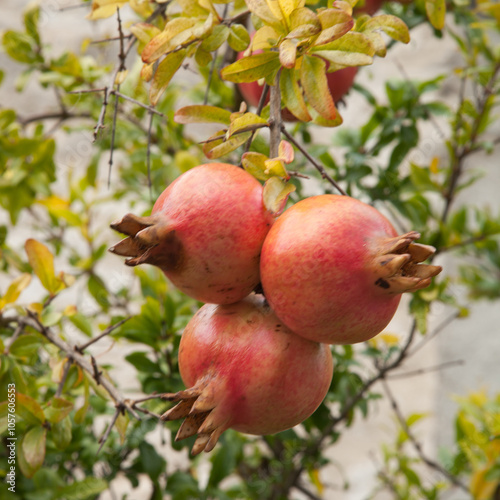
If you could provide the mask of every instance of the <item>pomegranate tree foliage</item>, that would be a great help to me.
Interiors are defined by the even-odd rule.
[[[150,498],[320,498],[324,487],[325,449],[338,441],[344,429],[371,415],[372,401],[385,396],[392,402],[399,425],[394,443],[382,449],[378,490],[388,489],[395,498],[445,498],[452,488],[476,499],[492,499],[500,484],[500,400],[481,392],[459,398],[455,446],[434,459],[426,455],[412,430],[423,415],[403,415],[385,377],[402,366],[416,345],[437,334],[442,325],[428,327],[428,315],[436,303],[444,303],[452,312],[443,325],[467,315],[467,305],[457,300],[449,287],[459,284],[468,291],[468,301],[500,298],[500,216],[485,205],[474,207],[453,203],[458,193],[472,186],[480,174],[477,153],[498,154],[498,138],[492,132],[500,94],[499,9],[494,2],[423,0],[401,4],[388,2],[376,16],[351,14],[355,0],[313,3],[296,0],[175,1],[95,0],[83,4],[92,22],[114,16],[117,20],[118,57],[104,61],[85,45],[81,53],[66,51],[54,57],[39,26],[40,8],[32,7],[24,13],[24,30],[6,30],[2,36],[3,51],[23,69],[16,86],[21,93],[29,80],[56,93],[58,101],[53,110],[25,115],[4,107],[0,111],[0,203],[5,216],[1,227],[2,287],[0,298],[0,424],[5,443],[9,433],[7,384],[16,384],[16,492],[2,492],[2,499],[90,499],[111,488],[114,479],[125,474],[131,483],[130,499],[141,476],[149,481]],[[182,172],[213,157],[237,164],[244,158],[243,166],[261,180],[270,180],[266,202],[279,206],[287,193],[294,202],[304,196],[303,175],[317,179],[320,192],[336,192],[337,188],[387,211],[401,228],[420,231],[424,242],[455,258],[457,270],[446,270],[429,288],[416,292],[408,303],[414,325],[398,339],[386,333],[361,346],[332,346],[336,370],[325,402],[301,427],[271,436],[251,437],[227,430],[211,456],[188,460],[185,466],[171,464],[162,444],[187,456],[192,440],[173,442],[179,422],[159,423],[158,418],[170,405],[154,395],[184,389],[177,369],[177,352],[181,331],[200,304],[176,291],[155,268],[106,272],[112,258],[105,250],[116,241],[109,227],[116,205],[132,206],[148,214],[153,199]],[[383,55],[396,43],[408,43],[413,27],[430,22],[438,51],[442,34],[453,38],[462,60],[453,73],[424,81],[388,80],[383,99],[356,83],[370,110],[362,127],[346,129],[324,81],[325,67],[384,65]],[[270,87],[271,103],[259,110],[242,107],[233,83],[262,80]],[[411,154],[421,148],[420,125],[427,121],[436,127],[437,142],[447,147],[439,158]],[[96,140],[85,155],[76,148],[67,169],[58,169],[57,148],[61,137],[89,145],[93,135]],[[96,349],[106,338],[133,348],[123,361],[113,357],[113,365],[101,363]],[[130,396],[110,370],[121,361],[135,371],[141,395]],[[452,105],[430,100],[426,94],[451,82],[460,82]],[[193,140],[192,123],[219,123],[218,132]],[[184,67],[202,76],[188,90],[174,75]],[[279,106],[287,107],[301,121],[282,127]],[[314,142],[316,127],[331,127],[332,143]],[[263,52],[236,60],[236,53],[247,49],[255,29],[254,42]],[[201,481],[197,466],[210,462],[209,479]],[[5,447],[0,457],[2,478],[9,471]],[[124,12],[134,23],[120,22]],[[435,471],[431,480],[422,465]],[[108,168],[112,181],[106,186]]]

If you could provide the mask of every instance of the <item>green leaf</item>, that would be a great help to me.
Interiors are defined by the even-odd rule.
[[[47,429],[40,425],[30,428],[23,437],[21,444],[22,449],[25,461],[29,466],[33,473],[41,467],[45,458]]]
[[[158,103],[159,99],[167,87],[170,81],[182,64],[186,55],[186,49],[185,49],[170,53],[166,56],[159,65],[155,73],[151,84],[149,96],[151,104],[154,106]]]
[[[54,443],[56,447],[60,450],[64,450],[71,444],[72,438],[72,424],[71,419],[68,415],[60,421],[53,424],[51,428],[51,436]]]
[[[190,105],[179,109],[175,112],[174,119],[175,122],[180,124],[199,123],[219,123],[229,125],[231,120],[231,112],[219,107],[207,105]]]
[[[146,441],[142,441],[139,446],[140,461],[141,461],[144,471],[148,474],[151,479],[157,480],[160,474],[165,471],[166,464],[165,460],[161,457],[153,446]]]
[[[32,356],[37,353],[38,349],[43,344],[43,339],[40,335],[36,334],[26,334],[19,337],[11,344],[9,348],[9,352],[14,356],[20,358],[27,358]]]
[[[40,424],[45,422],[45,417],[44,412],[42,408],[36,400],[27,395],[20,393],[16,393],[16,413],[24,420],[29,424]]]
[[[74,406],[71,402],[64,399],[60,397],[55,397],[50,400],[49,405],[45,408],[44,413],[47,419],[52,423],[57,423],[61,421],[69,415]]]
[[[43,62],[43,58],[38,54],[35,51],[36,42],[32,37],[27,34],[9,30],[4,33],[2,41],[3,42],[3,46],[8,55],[15,61],[26,64],[34,64]]]
[[[281,65],[285,68],[294,68],[296,63],[297,45],[296,41],[288,39],[284,39],[279,46],[279,58]]]
[[[108,309],[110,305],[108,297],[109,293],[103,281],[98,275],[92,274],[88,281],[88,290],[92,296],[96,301],[104,310]]]
[[[203,153],[210,159],[217,159],[233,151],[246,142],[251,136],[253,132],[246,132],[234,135],[225,141],[226,131],[222,130],[215,133],[203,146]],[[211,140],[210,139],[221,136],[223,136],[219,139]]]
[[[262,117],[250,112],[247,112],[231,121],[231,124],[228,131],[227,136],[229,138],[234,134],[254,130],[253,126],[260,125],[267,125],[267,121]]]
[[[85,416],[90,405],[90,395],[88,378],[84,375],[84,402],[82,406],[75,412],[74,419],[75,424],[81,424],[84,420]]]
[[[89,500],[94,498],[108,488],[108,483],[103,479],[92,477],[88,477],[80,481],[77,481],[58,490],[57,492],[58,498],[64,498],[64,500]]]
[[[92,324],[88,317],[78,311],[77,313],[68,316],[69,321],[77,328],[87,336],[92,338],[93,333],[93,329]]]
[[[280,81],[280,88],[283,102],[288,110],[301,121],[306,122],[310,121],[312,119],[307,109],[303,96],[302,91],[298,83],[295,69],[289,69],[285,68],[281,70]]]
[[[446,7],[446,0],[425,0],[425,8],[427,16],[430,22],[434,28],[439,30],[443,29],[445,25]]]
[[[273,80],[277,72],[280,67],[279,56],[277,52],[264,52],[259,54],[255,54],[245,57],[222,69],[221,73],[221,77],[225,80],[236,83],[251,82],[264,78]]]
[[[301,67],[300,80],[309,104],[322,116],[328,120],[335,120],[337,113],[334,102],[329,90],[326,74],[325,62],[318,58],[305,55],[303,59]]]
[[[395,16],[382,14],[384,15],[378,15],[367,20],[362,26],[363,33],[367,32],[382,31],[395,40],[407,44],[410,40],[410,34],[407,25],[399,18]]]
[[[230,29],[228,39],[228,44],[233,50],[237,52],[241,52],[245,50],[248,46],[250,42],[250,36],[247,30],[243,25],[239,24],[233,24]]]
[[[140,372],[151,374],[158,373],[159,369],[158,365],[152,361],[147,357],[147,353],[143,352],[135,352],[126,356],[125,359],[130,363]]]
[[[122,446],[125,442],[126,436],[126,432],[130,419],[128,413],[120,413],[117,418],[115,425],[116,428],[120,437],[120,442]]]
[[[220,24],[213,27],[212,33],[206,38],[203,41],[200,45],[201,49],[207,52],[212,52],[218,49],[230,36],[231,29],[225,25]]]
[[[40,280],[45,289],[53,296],[66,287],[63,280],[55,276],[53,256],[47,246],[34,239],[28,239],[25,244],[25,250],[28,256],[28,260],[34,272]]]
[[[326,60],[335,65],[344,66],[357,66],[368,65],[372,63],[375,52],[375,48],[369,38],[361,33],[349,32],[339,39],[324,45],[316,46],[311,49],[312,53]]]

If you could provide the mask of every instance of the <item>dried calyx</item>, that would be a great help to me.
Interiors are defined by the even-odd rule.
[[[184,419],[179,429],[175,438],[176,442],[198,434],[191,451],[192,455],[197,455],[203,451],[210,452],[215,446],[219,438],[227,427],[227,417],[224,416],[214,400],[214,393],[213,388],[208,381],[203,380],[191,388],[172,394],[165,394],[161,398],[169,401],[178,402],[178,404],[164,413],[161,417],[162,420],[167,421],[180,419]]]
[[[166,268],[170,268],[176,265],[179,259],[181,245],[175,235],[175,231],[167,226],[162,220],[161,215],[156,215],[140,217],[130,213],[125,215],[122,219],[111,224],[110,228],[128,236],[108,250],[120,256],[130,257],[124,262],[129,266],[135,266],[146,263]],[[161,242],[161,252],[153,252],[154,248],[159,246]]]
[[[442,267],[428,264],[420,264],[435,253],[435,247],[413,242],[421,236],[418,232],[413,231],[395,237],[382,240],[379,253],[375,260],[376,264],[376,271],[378,278],[374,283],[389,294],[395,294],[415,291],[427,287],[431,282],[431,278],[442,272]]]

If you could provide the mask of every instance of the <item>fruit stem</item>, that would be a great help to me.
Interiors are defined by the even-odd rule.
[[[279,145],[281,138],[282,119],[281,114],[281,103],[280,80],[280,71],[277,71],[274,85],[270,87],[270,155],[269,153],[270,158],[275,158],[279,156]]]

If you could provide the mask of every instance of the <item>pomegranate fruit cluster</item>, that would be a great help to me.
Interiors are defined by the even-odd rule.
[[[161,417],[165,420],[184,419],[175,439],[197,435],[191,452],[211,451],[224,430],[231,428],[250,434],[271,434],[291,428],[309,417],[322,402],[329,389],[333,372],[332,354],[328,344],[356,343],[369,339],[384,329],[394,315],[402,293],[426,287],[441,270],[439,266],[422,264],[434,251],[433,247],[414,243],[420,234],[412,232],[399,236],[389,221],[374,208],[347,196],[323,195],[307,198],[293,205],[277,218],[264,205],[262,185],[246,171],[233,165],[214,163],[196,167],[178,177],[158,198],[149,217],[128,214],[110,226],[127,237],[109,250],[127,258],[126,265],[133,266],[146,263],[158,266],[177,287],[188,295],[205,303],[188,323],[182,335],[179,350],[179,371],[187,389],[163,398],[178,403]],[[264,295],[253,292],[260,282]]]

